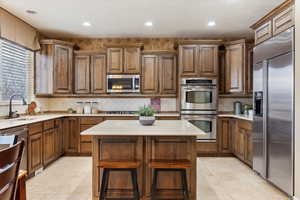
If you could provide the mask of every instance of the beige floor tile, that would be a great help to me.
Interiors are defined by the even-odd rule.
[[[197,162],[197,200],[289,200],[286,196],[275,188],[262,179],[247,166],[235,158],[199,158]],[[89,157],[63,157],[51,165],[39,175],[27,181],[27,200],[91,200],[91,191],[92,159]]]

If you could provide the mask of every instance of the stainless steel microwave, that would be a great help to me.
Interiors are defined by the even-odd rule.
[[[140,75],[107,75],[107,93],[140,93]]]

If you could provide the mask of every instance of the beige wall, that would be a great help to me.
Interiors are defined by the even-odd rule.
[[[300,133],[300,82],[300,36],[299,32],[296,31],[295,46],[296,50],[295,57],[295,101],[296,117],[295,122],[296,120],[295,127],[295,195],[297,199],[300,199]],[[300,0],[296,0],[296,29],[300,28]]]

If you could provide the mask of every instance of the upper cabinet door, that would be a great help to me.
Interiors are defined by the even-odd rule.
[[[94,94],[101,94],[106,92],[106,56],[104,55],[93,55],[91,58],[91,92]]]
[[[183,45],[179,47],[179,64],[180,72],[181,76],[196,76],[198,75],[197,62],[198,46],[196,45]]]
[[[237,45],[233,45],[226,47],[226,93],[240,93],[244,92],[244,78],[245,80],[244,74],[245,74],[244,70],[245,62],[245,45],[243,44],[235,44]]]
[[[123,48],[108,48],[108,63],[107,70],[108,74],[118,74],[123,73]]]
[[[54,93],[68,94],[72,92],[72,52],[73,54],[72,49],[73,48],[60,45],[55,45],[54,66]]]
[[[158,56],[154,55],[144,55],[142,59],[142,92],[146,94],[156,94],[159,92],[158,89]]]
[[[217,76],[218,74],[218,46],[216,45],[202,45],[199,47],[198,62],[199,72],[200,76]]]
[[[160,81],[159,79],[160,87],[160,93],[163,94],[176,94],[177,83],[177,79],[176,74],[177,76],[176,63],[176,56],[170,55],[162,55],[164,56],[160,56],[159,63],[159,69]]]
[[[80,94],[86,94],[90,93],[90,56],[86,55],[77,55],[75,58],[75,93]]]
[[[132,47],[134,48],[125,48],[124,51],[124,73],[129,74],[139,74],[140,72],[140,48]]]

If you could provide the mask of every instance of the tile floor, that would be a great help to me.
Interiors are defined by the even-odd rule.
[[[259,177],[245,165],[235,158],[198,158],[198,199],[196,200],[289,200],[286,196]],[[91,200],[91,158],[87,157],[63,157],[51,165],[41,174],[27,181],[27,200]]]

